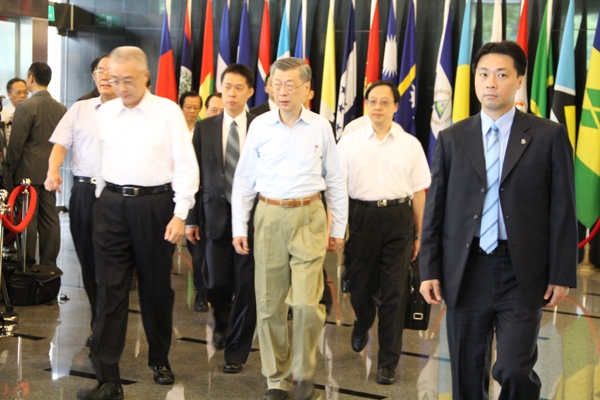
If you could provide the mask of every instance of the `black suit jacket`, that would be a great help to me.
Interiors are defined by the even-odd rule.
[[[572,150],[565,128],[556,123],[517,111],[512,126],[505,155],[500,187],[500,198],[513,267],[524,302],[531,308],[538,308],[546,304],[543,296],[549,284],[576,287],[577,225],[575,206]],[[444,298],[449,306],[456,305],[473,236],[480,236],[476,230],[482,211],[485,194],[486,176],[480,115],[459,122],[441,132],[436,143],[431,186],[427,194],[420,258],[421,280],[438,279],[441,283]]]
[[[254,107],[249,110],[251,114],[257,116],[270,111],[270,108],[268,100],[267,101],[260,104]]]
[[[218,115],[196,122],[192,142],[195,149],[200,170],[200,189],[196,195],[196,203],[189,213],[185,224],[203,226],[205,235],[211,239],[218,239],[231,230],[231,205],[225,198],[225,183],[222,135],[223,113]],[[255,116],[246,112],[247,120],[246,133]]]

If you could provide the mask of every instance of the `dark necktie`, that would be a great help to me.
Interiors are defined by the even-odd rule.
[[[231,197],[233,180],[240,153],[239,136],[237,124],[234,120],[230,126],[227,140],[225,156],[225,162],[224,171],[226,184],[225,189],[225,197],[231,204]]]
[[[487,188],[484,203],[480,234],[480,247],[488,254],[494,250],[498,244],[499,222],[499,194],[500,164],[499,160],[500,154],[499,131],[496,125],[492,124],[491,128],[486,135],[487,139],[487,148],[485,156],[486,166],[486,174]]]

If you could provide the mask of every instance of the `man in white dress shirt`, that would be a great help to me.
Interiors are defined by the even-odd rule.
[[[94,210],[94,229],[93,236],[96,259],[96,277],[98,285],[97,306],[98,313],[94,323],[91,347],[91,355],[98,382],[95,388],[79,391],[78,399],[120,399],[124,397],[120,382],[119,361],[125,345],[129,299],[129,287],[133,270],[137,269],[139,298],[143,324],[149,346],[148,365],[153,369],[155,382],[159,384],[174,384],[174,377],[169,364],[168,355],[171,343],[174,296],[170,281],[174,246],[184,235],[186,216],[195,201],[194,195],[199,185],[199,173],[186,122],[177,104],[169,100],[153,95],[145,88],[150,75],[145,53],[137,47],[119,47],[111,52],[109,66],[111,82],[119,98],[105,104],[98,110],[100,161],[96,172],[98,197]]]
[[[73,148],[71,167],[73,174],[73,185],[69,202],[69,214],[70,228],[74,245],[81,267],[82,281],[91,306],[92,316],[90,324],[92,328],[96,313],[96,285],[94,251],[91,233],[93,229],[93,208],[96,198],[95,193],[96,185],[95,170],[97,162],[98,130],[97,113],[100,107],[106,102],[115,99],[116,95],[113,88],[110,84],[108,72],[109,54],[105,54],[101,58],[93,74],[95,83],[101,96],[76,102],[67,112],[55,129],[49,141],[54,144],[49,160],[49,167],[44,185],[46,190],[59,192],[62,181],[59,170],[63,163],[69,149]]]
[[[400,357],[408,288],[408,269],[410,260],[416,258],[420,245],[419,239],[425,201],[425,191],[431,181],[428,165],[422,146],[417,139],[403,131],[393,120],[400,97],[397,87],[388,81],[379,81],[372,84],[366,92],[367,107],[371,124],[342,137],[338,145],[338,150],[344,173],[347,179],[350,200],[349,215],[350,236],[345,246],[346,273],[352,305],[356,315],[351,341],[353,350],[360,353],[368,341],[368,332],[378,314],[378,331],[379,343],[377,383],[392,384],[396,378],[395,370]],[[379,306],[375,304],[374,297],[379,292]]]

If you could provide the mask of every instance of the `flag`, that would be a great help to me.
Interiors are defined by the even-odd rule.
[[[241,17],[240,24],[240,29],[237,52],[237,63],[245,65],[251,68],[251,58],[250,25],[248,10],[248,0],[244,0],[243,4]]]
[[[380,67],[379,44],[379,13],[377,0],[372,0],[371,5],[371,20],[366,64],[364,88],[365,92],[372,83],[380,79]],[[366,103],[365,101],[364,112],[366,115]]]
[[[216,87],[217,91],[221,91],[221,75],[228,65],[232,63],[230,44],[229,23],[229,8],[228,4],[229,0],[224,1],[224,7],[222,17],[220,35],[218,56],[217,60],[216,83]]]
[[[440,44],[436,69],[436,75],[434,87],[434,103],[432,109],[431,125],[428,148],[428,159],[430,167],[433,165],[433,153],[439,132],[451,125],[452,105],[452,39],[451,35],[452,31],[450,3],[450,0],[445,0],[444,23]]]
[[[482,0],[477,0],[477,3],[475,11],[476,18],[475,19],[475,25],[473,35],[473,41],[472,54],[476,54],[482,46],[483,42],[483,19]],[[481,109],[481,105],[479,101],[472,101],[471,104],[471,110],[470,115],[474,115],[478,113]],[[470,83],[471,81],[471,93],[470,97],[475,99],[477,96],[474,86],[474,75],[472,73]]]
[[[268,95],[264,90],[266,83],[266,77],[269,72],[271,61],[270,29],[269,0],[264,0],[263,13],[261,26],[260,39],[258,52],[257,73],[255,97],[255,104],[261,104],[268,100]]]
[[[328,17],[325,44],[325,49],[323,71],[323,76],[321,93],[320,114],[332,122],[335,121],[336,100],[335,96],[336,82],[336,77],[335,70],[336,66],[335,61],[335,41],[333,20],[334,8],[334,0],[330,0],[330,4]]]
[[[538,44],[535,60],[532,82],[531,104],[531,111],[536,115],[545,118],[547,117],[547,89],[554,84],[553,63],[551,40],[550,31],[551,33],[552,7],[553,0],[548,0],[543,17]]]
[[[470,90],[471,68],[471,32],[470,28],[471,24],[471,0],[466,0],[465,12],[464,12],[458,60],[457,72],[454,90],[454,99],[452,113],[452,122],[455,123],[469,117],[470,113]]]
[[[205,20],[204,31],[203,44],[202,63],[201,68],[199,94],[205,102],[209,95],[213,93],[214,87],[214,59],[212,19],[212,0],[207,0]],[[200,113],[200,118],[206,118],[206,107],[203,107]]]
[[[528,0],[523,0],[521,4],[521,14],[518,29],[517,38],[517,42],[524,52],[528,59]],[[528,104],[527,85],[528,79],[526,70],[523,80],[522,85],[518,90],[515,97],[515,104],[518,109],[524,112],[528,112]]]
[[[306,24],[307,22],[307,0],[302,0],[302,6],[300,15],[298,25],[295,48],[294,51],[294,57],[302,59],[310,66],[309,55],[309,45],[306,34],[307,30]]]
[[[415,0],[411,0],[410,2],[404,39],[399,79],[399,88],[400,99],[399,106],[394,118],[395,121],[400,124],[405,131],[416,136],[415,116],[416,112],[417,97],[416,84],[417,71],[416,60],[416,34],[415,25],[416,17]]]
[[[191,23],[191,0],[187,0],[186,5],[183,38],[179,86],[179,95],[192,89],[192,46]]]
[[[171,2],[167,1],[164,15],[160,48],[160,55],[158,65],[156,88],[156,95],[170,99],[177,103],[177,89],[175,73],[174,60],[169,31],[169,15]]]
[[[591,53],[582,109],[575,164],[575,178],[577,211],[579,221],[590,229],[600,216],[600,75],[597,71],[600,71],[600,14],[599,23],[596,29],[594,41]]]
[[[353,2],[350,2],[350,12],[349,10],[344,50],[344,54],[342,62],[342,72],[340,80],[340,86],[338,98],[338,105],[336,119],[336,138],[339,140],[345,126],[356,118],[356,103],[357,87],[356,64],[356,56],[357,52],[356,48],[355,31],[355,12]]]
[[[566,18],[559,57],[552,105],[550,119],[566,126],[573,150],[575,149],[576,131],[575,82],[574,41],[574,0],[570,0]]]
[[[397,47],[398,49],[397,40],[396,17],[396,0],[392,0],[390,7],[386,40],[384,51],[382,77],[382,79],[390,81],[396,85],[398,84],[398,68]]]
[[[277,59],[286,57],[290,57],[291,53],[290,48],[290,32],[289,28],[290,20],[290,0],[286,0],[282,17],[282,21],[277,51]]]
[[[492,30],[490,42],[501,42],[503,39],[503,30],[502,7],[502,0],[495,0],[494,7],[493,19],[492,24]]]

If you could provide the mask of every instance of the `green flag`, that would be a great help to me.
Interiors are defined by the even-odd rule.
[[[551,41],[550,32],[551,17],[552,8],[551,10],[552,1],[548,1],[545,10],[540,32],[536,54],[532,82],[531,105],[531,111],[536,115],[547,119],[547,91],[554,83],[553,62]]]

